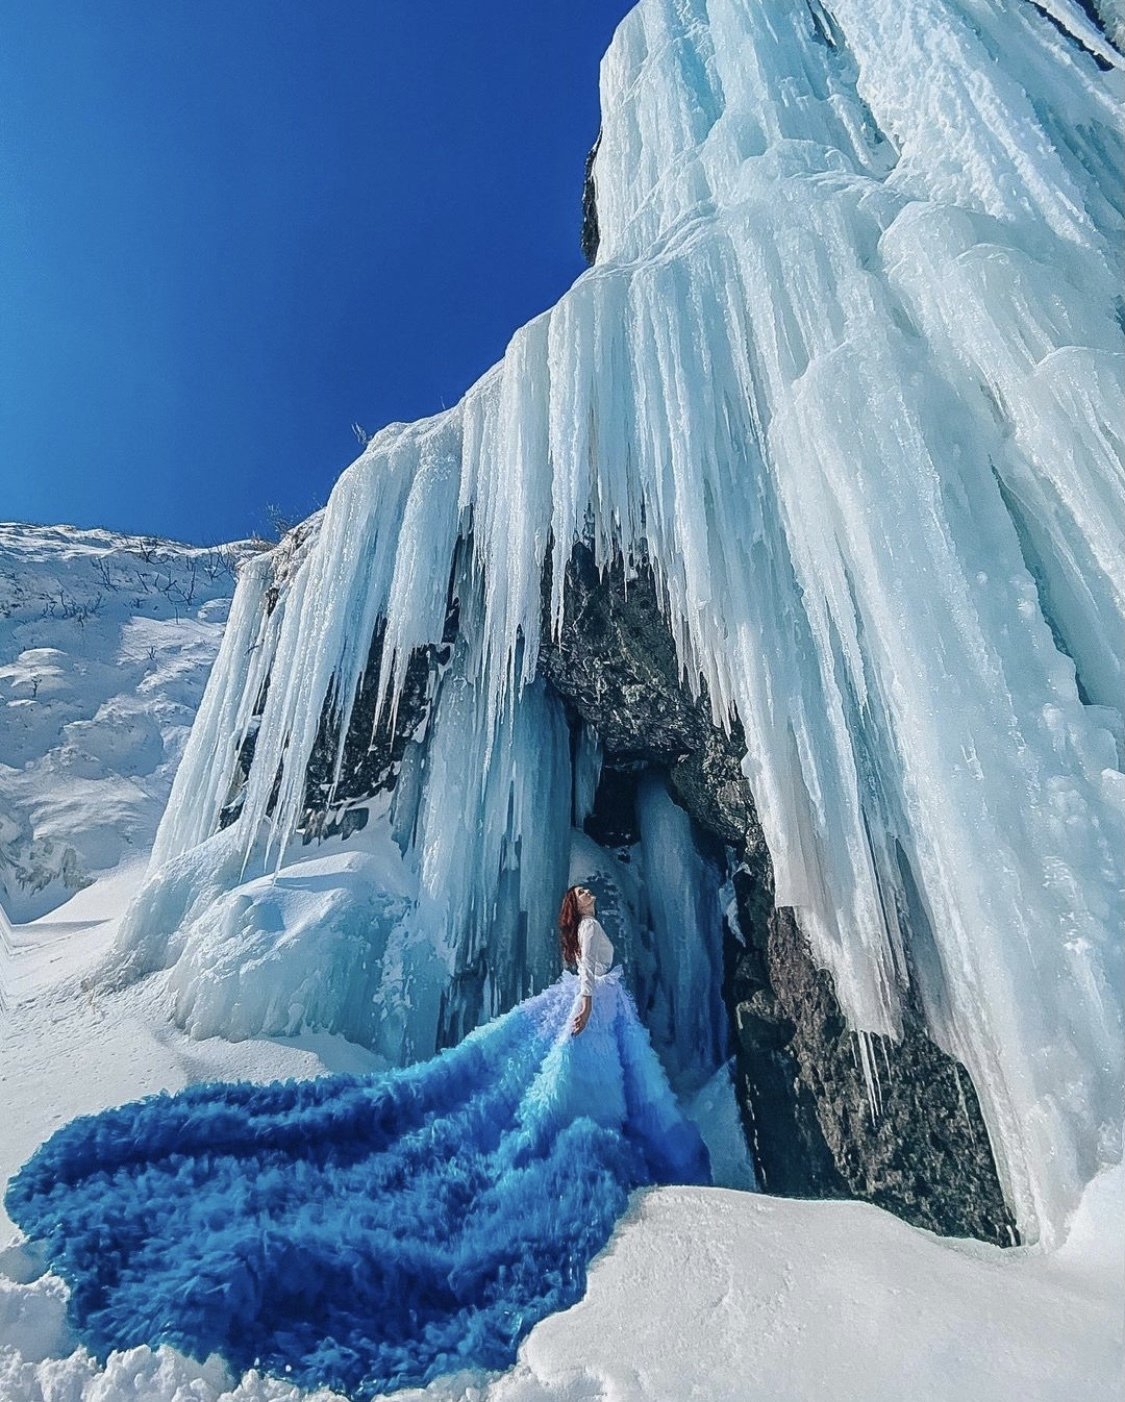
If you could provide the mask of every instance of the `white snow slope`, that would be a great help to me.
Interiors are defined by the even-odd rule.
[[[286,972],[274,961],[249,972],[231,956],[230,888],[281,859],[303,808],[305,773],[327,695],[335,697],[343,731],[376,624],[386,621],[381,686],[392,705],[412,647],[442,637],[451,571],[461,606],[461,643],[443,679],[429,732],[407,757],[393,817],[419,881],[417,910],[378,934],[362,964],[366,1006],[404,984],[415,992],[407,1041],[424,1055],[435,1009],[466,942],[502,963],[520,928],[547,933],[570,826],[571,757],[560,709],[536,680],[542,570],[550,555],[558,620],[564,564],[577,535],[590,537],[599,557],[651,555],[688,678],[705,678],[719,721],[736,711],[746,732],[745,766],[773,858],[778,904],[793,906],[856,1031],[896,1038],[904,988],[913,983],[934,1038],[970,1070],[1023,1239],[1057,1234],[1098,1166],[1119,1159],[1122,1087],[1121,941],[1125,789],[1119,752],[1125,625],[1125,493],[1120,306],[1122,61],[1068,0],[643,0],[622,23],[601,68],[602,136],[594,170],[602,238],[596,263],[552,309],[517,332],[502,360],[447,414],[381,431],[336,486],[316,536],[271,611],[269,559],[250,566],[157,843],[158,868],[122,929],[122,956],[133,973],[184,960],[184,1025],[218,1031],[238,985],[239,1017],[275,1031]],[[272,677],[239,823],[212,836],[265,672]],[[348,966],[336,960],[315,989],[322,1025],[345,1031],[357,1010]],[[318,966],[312,947],[287,953],[295,974]],[[465,808],[482,816],[466,842]]]
[[[26,922],[52,909],[97,875],[129,858],[146,859],[218,645],[235,585],[234,568],[247,552],[246,544],[210,549],[108,532],[0,523],[0,900],[10,919]]]

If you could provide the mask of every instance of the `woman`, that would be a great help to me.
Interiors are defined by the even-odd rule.
[[[560,911],[559,922],[564,964],[578,966],[580,1007],[572,1022],[572,1035],[581,1034],[590,1017],[595,978],[609,973],[613,958],[613,947],[600,923],[595,918],[595,897],[587,887],[576,886],[567,891]]]
[[[79,1338],[98,1356],[140,1344],[168,1343],[199,1359],[217,1351],[238,1372],[254,1366],[307,1387],[328,1386],[359,1400],[464,1368],[504,1368],[535,1321],[581,1298],[588,1261],[603,1247],[632,1190],[653,1182],[709,1182],[706,1150],[679,1108],[628,994],[588,888],[575,886],[565,895],[558,919],[564,960],[578,969],[425,1063],[373,1077],[343,1076],[267,1085],[205,1083],[74,1121],[41,1146],[8,1188],[6,1208],[70,1287],[69,1318]]]

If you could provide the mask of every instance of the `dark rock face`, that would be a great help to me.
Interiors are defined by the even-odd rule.
[[[735,1034],[735,1082],[745,1130],[760,1184],[767,1191],[781,1195],[822,1198],[850,1195],[821,1127],[817,1097],[792,1050],[797,1028],[773,987],[769,954],[771,931],[778,913],[774,911],[772,869],[767,858],[760,862],[745,862],[733,873],[742,942],[729,936],[724,952],[726,1000]]]
[[[628,578],[620,560],[600,579],[591,550],[579,544],[567,568],[564,623],[558,640],[549,639],[549,623],[545,609],[539,671],[584,720],[596,727],[609,766],[617,768],[637,762],[666,768],[671,785],[701,827],[722,840],[764,849],[764,841],[740,763],[745,748],[741,728],[733,716],[729,735],[714,725],[706,692],[694,698],[681,682],[674,644],[662,611],[651,572],[646,568]],[[545,600],[550,581],[544,580]]]
[[[815,968],[792,911],[774,909],[772,868],[749,788],[739,764],[745,745],[736,721],[727,733],[713,723],[707,694],[693,698],[682,680],[652,575],[645,567],[628,580],[621,561],[600,578],[589,550],[579,546],[567,568],[565,621],[559,638],[542,644],[539,670],[585,722],[595,727],[604,746],[606,783],[628,788],[628,774],[648,765],[665,770],[672,789],[700,828],[725,844],[733,859],[739,930],[729,932],[725,954],[725,995],[735,1037],[736,1077],[745,1127],[761,1183],[769,1192],[808,1197],[854,1196],[885,1207],[911,1222],[945,1234],[972,1235],[1005,1244],[1016,1240],[1012,1218],[1004,1202],[975,1092],[967,1073],[929,1039],[916,1012],[909,1009],[901,1042],[872,1040],[877,1073],[876,1104],[873,1114],[855,1035],[848,1031],[828,974]],[[594,815],[610,840],[622,801],[599,803]]]
[[[580,238],[582,252],[588,264],[592,265],[596,258],[600,240],[595,182],[593,172],[595,160],[601,140],[600,132],[586,158],[582,204],[582,218]]]
[[[457,631],[458,611],[454,604],[448,610],[441,644],[418,648],[410,655],[393,725],[387,705],[376,716],[377,684],[383,649],[383,625],[377,630],[355,698],[344,743],[339,778],[333,786],[337,749],[338,725],[333,697],[325,705],[306,775],[305,802],[306,815],[302,825],[304,840],[329,835],[338,829],[331,823],[345,821],[344,814],[332,820],[332,811],[394,787],[406,744],[426,717],[436,693],[438,675],[449,660]]]
[[[815,968],[792,911],[782,908],[771,919],[767,953],[768,972],[779,1010],[793,1030],[786,1049],[797,1065],[799,1080],[815,1099],[817,1119],[834,1165],[850,1194],[886,1208],[915,1224],[943,1234],[970,1235],[1006,1246],[1017,1241],[1014,1221],[1003,1199],[975,1091],[968,1073],[929,1039],[918,1010],[907,1004],[901,1041],[871,1038],[875,1107],[861,1069],[857,1037],[848,1032],[828,973]]]
[[[627,578],[624,564],[619,559],[604,579],[599,576],[591,550],[579,544],[567,567],[564,622],[557,640],[549,638],[546,615],[538,671],[586,718],[594,713],[599,717],[598,732],[606,753],[623,763],[632,759],[657,760],[670,764],[703,748],[713,728],[702,699],[695,700],[679,684],[674,645],[662,613],[651,574],[646,570]],[[544,581],[545,604],[549,581]]]

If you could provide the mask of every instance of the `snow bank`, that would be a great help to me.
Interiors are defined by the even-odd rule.
[[[484,1395],[488,1402],[653,1402],[657,1399],[704,1397],[724,1402],[760,1397],[775,1402],[899,1402],[906,1396],[933,1402],[1074,1402],[1108,1402],[1117,1396],[1124,1359],[1120,1302],[1125,1281],[1120,1250],[1091,1252],[1094,1242],[1121,1242],[1122,1174],[1117,1170],[1096,1181],[1085,1199],[1068,1246],[1054,1256],[937,1239],[865,1204],[795,1202],[717,1190],[663,1189],[642,1194],[592,1272],[582,1303],[541,1323],[527,1340],[514,1373],[497,1381]]]
[[[169,963],[173,966],[168,984],[176,1021],[197,1039],[220,1035],[236,1040],[256,1035],[288,1036],[318,1028],[379,1050],[394,1065],[404,1061],[410,1032],[413,986],[403,966],[415,937],[409,919],[418,901],[418,883],[384,826],[373,823],[358,845],[330,841],[300,853],[280,874],[262,874],[260,863],[243,871],[243,857],[227,831],[162,868],[141,889],[137,902],[146,912],[149,943],[132,951],[145,973]]]

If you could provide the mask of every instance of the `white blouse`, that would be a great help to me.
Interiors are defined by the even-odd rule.
[[[579,951],[578,968],[580,996],[593,996],[595,977],[609,972],[612,964],[614,952],[612,943],[595,917],[586,916],[580,921],[578,931]]]

